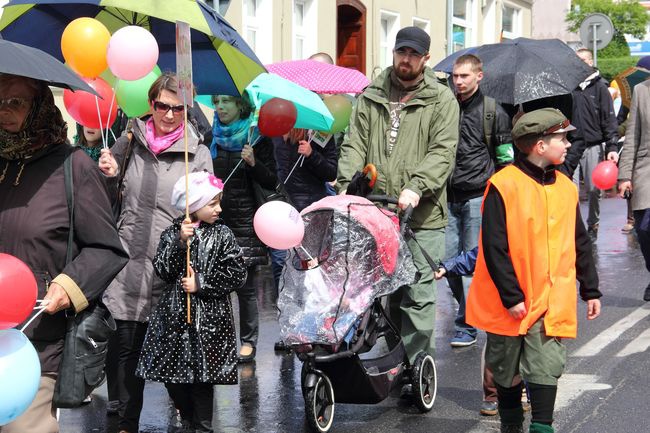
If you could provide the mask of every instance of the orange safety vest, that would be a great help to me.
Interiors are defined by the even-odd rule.
[[[569,178],[558,172],[553,185],[542,185],[532,179],[515,166],[509,166],[492,176],[488,183],[487,192],[491,183],[498,191],[504,201],[509,253],[518,282],[525,296],[527,315],[521,320],[514,320],[503,305],[497,289],[489,274],[483,254],[482,233],[479,238],[479,251],[474,276],[470,287],[466,308],[466,319],[468,324],[495,334],[510,336],[524,335],[542,315],[547,336],[575,338],[577,333],[577,316],[575,226],[578,197],[577,188]]]

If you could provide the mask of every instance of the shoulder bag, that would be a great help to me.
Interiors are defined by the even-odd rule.
[[[68,315],[62,360],[59,369],[53,397],[53,403],[56,407],[65,408],[72,408],[81,405],[83,401],[103,380],[105,376],[104,370],[108,346],[108,340],[112,332],[116,331],[116,324],[109,311],[101,301],[94,301],[87,308],[75,315]],[[70,152],[64,163],[64,178],[67,202],[70,218],[70,225],[66,258],[66,264],[72,260],[72,249],[74,233],[74,199],[72,169],[72,152]]]

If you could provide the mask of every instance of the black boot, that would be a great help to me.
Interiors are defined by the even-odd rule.
[[[523,422],[524,418],[523,413],[523,407],[509,408],[503,408],[499,405],[498,410],[501,420],[501,433],[523,433]]]
[[[650,283],[646,288],[644,293],[643,300],[646,301],[650,301]]]

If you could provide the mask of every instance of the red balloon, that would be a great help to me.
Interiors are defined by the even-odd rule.
[[[35,306],[37,295],[37,285],[35,277],[29,267],[23,262],[17,258],[8,254],[0,253],[0,329],[10,329],[23,322],[30,314]]]
[[[98,77],[94,79],[86,78],[81,78],[94,89],[102,98],[83,91],[79,91],[73,92],[69,89],[64,90],[64,104],[69,114],[75,121],[84,126],[97,129],[101,128],[105,129],[114,123],[116,117],[118,104],[113,90],[107,82],[103,79]],[[98,115],[98,106],[99,108],[99,118]]]
[[[287,100],[279,98],[272,98],[262,105],[259,114],[258,125],[261,135],[269,137],[277,137],[288,133],[294,127],[297,117],[297,111],[295,105],[291,102]]]
[[[617,165],[612,161],[607,160],[599,163],[594,169],[592,173],[592,181],[594,185],[598,188],[602,190],[608,190],[612,188],[617,182],[618,170]]]

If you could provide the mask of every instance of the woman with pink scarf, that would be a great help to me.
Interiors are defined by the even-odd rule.
[[[170,199],[175,181],[185,174],[184,137],[187,128],[190,173],[205,170],[212,172],[212,161],[209,149],[201,144],[202,137],[192,123],[184,124],[184,107],[181,95],[177,94],[178,83],[175,74],[165,73],[153,83],[148,93],[151,115],[147,120],[133,119],[131,133],[118,139],[113,148],[102,150],[98,166],[107,178],[111,191],[111,197],[114,201],[121,194],[121,205],[117,213],[118,231],[123,245],[130,256],[130,261],[106,290],[104,300],[117,322],[117,331],[110,351],[118,351],[119,425],[119,432],[135,433],[139,431],[139,418],[143,403],[144,380],[135,376],[135,372],[152,310],[162,292],[164,284],[155,274],[152,261],[162,232],[180,213],[171,206]]]

